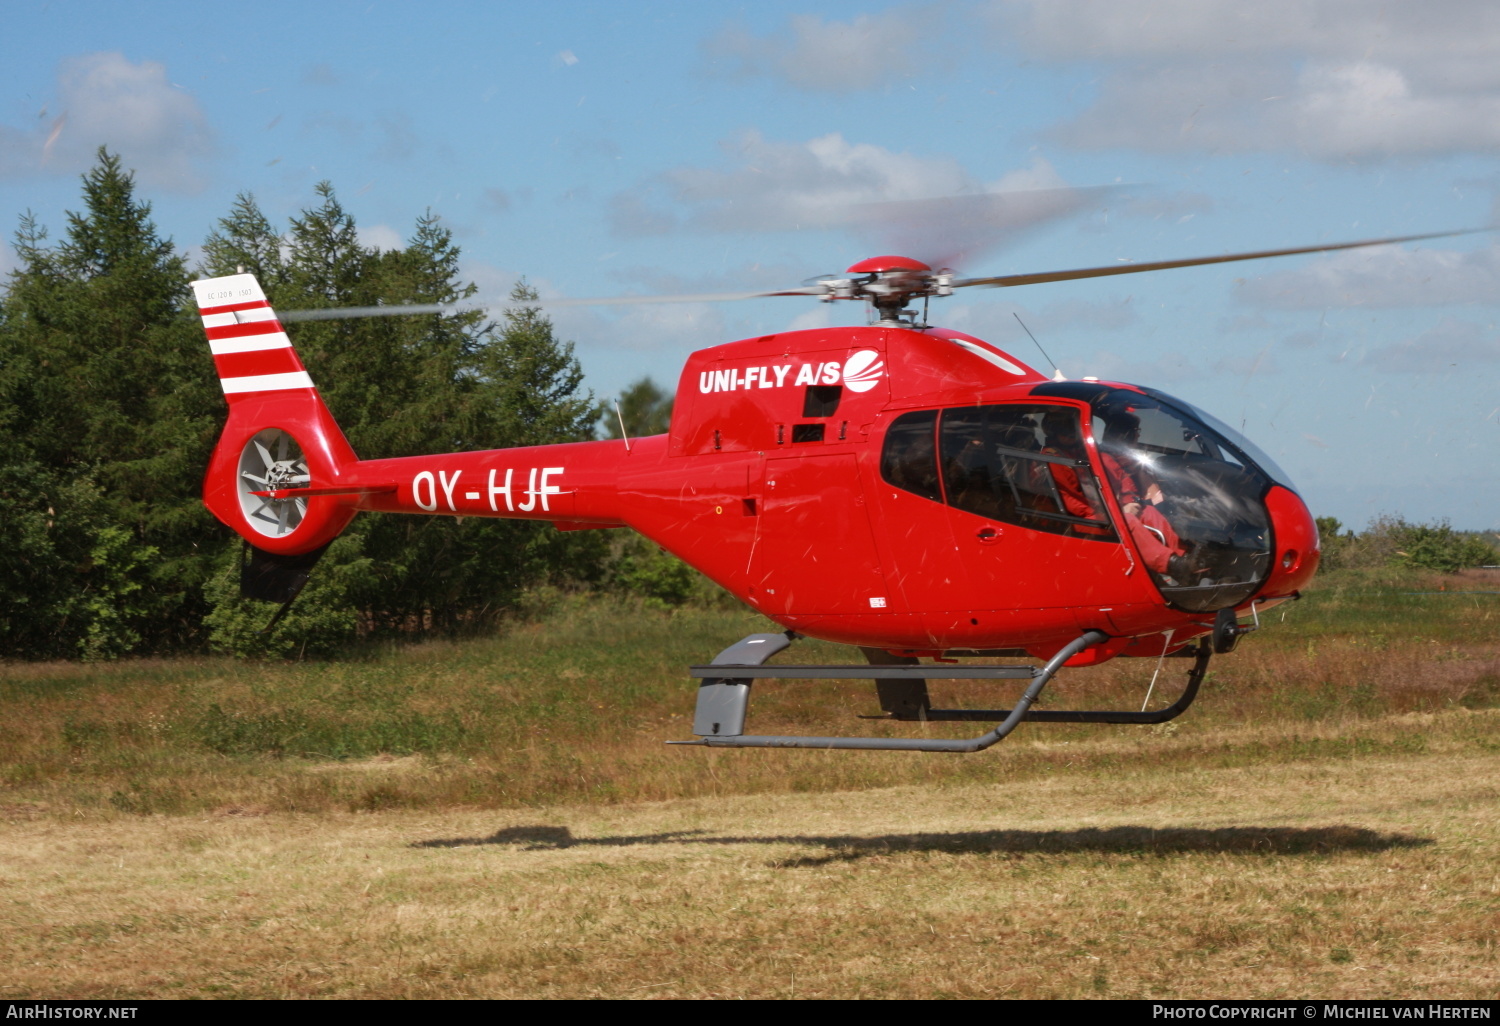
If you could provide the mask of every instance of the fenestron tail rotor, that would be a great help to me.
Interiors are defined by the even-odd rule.
[[[239,459],[237,488],[245,521],[260,534],[272,538],[280,538],[296,530],[306,515],[308,499],[304,496],[276,497],[278,491],[308,487],[311,479],[305,458],[294,437],[284,430],[273,428],[259,432],[246,443]]]

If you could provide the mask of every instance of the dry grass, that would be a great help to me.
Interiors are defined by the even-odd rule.
[[[1433,752],[1396,758],[1336,758],[1232,768],[1151,769],[1108,776],[1065,774],[1020,784],[926,786],[812,795],[751,796],[528,810],[126,817],[104,824],[37,819],[11,823],[0,842],[5,874],[0,952],[4,997],[1091,997],[1492,998],[1500,984],[1495,945],[1500,919],[1500,801],[1494,755]],[[1493,731],[1495,714],[1449,712],[1408,724],[1445,737],[1470,719]]]
[[[0,960],[3,997],[338,996],[785,996],[1492,997],[1500,981],[1495,946],[1500,920],[1500,595],[1492,576],[1424,581],[1330,581],[1215,665],[1198,705],[1179,721],[1153,728],[1029,726],[982,756],[679,749],[660,741],[688,736],[693,688],[681,669],[760,625],[744,613],[696,611],[669,617],[578,601],[494,640],[379,652],[341,663],[247,665],[215,660],[0,667]],[[869,684],[765,683],[754,705],[752,730],[827,733],[870,727],[850,715],[874,707]],[[1152,667],[1139,660],[1067,675],[1049,695],[1053,706],[1137,705]],[[1012,692],[946,685],[953,702],[996,705]],[[795,659],[848,659],[837,649],[806,645]],[[977,725],[934,725],[933,733],[979,732]]]
[[[598,602],[566,602],[550,617],[489,640],[370,652],[344,662],[243,664],[222,660],[0,666],[0,780],[3,804],[69,817],[198,813],[233,806],[304,812],[654,800],[710,794],[844,790],[915,783],[966,783],[1042,779],[1063,769],[1109,773],[1145,760],[1162,766],[1239,765],[1326,753],[1420,750],[1424,732],[1393,728],[1390,715],[1500,705],[1500,595],[1420,595],[1401,589],[1331,588],[1269,615],[1268,629],[1214,664],[1200,701],[1185,717],[1163,728],[1024,725],[1015,739],[975,759],[803,752],[716,755],[661,744],[689,736],[694,688],[683,669],[765,622],[736,611],[686,611],[671,617]],[[978,724],[892,725],[854,719],[877,708],[868,681],[837,683],[763,682],[752,705],[751,731],[774,733],[929,732],[943,737],[980,733]],[[1066,672],[1043,696],[1051,707],[1138,707],[1151,673],[1151,660],[1117,660],[1094,670]],[[939,704],[1004,707],[1018,690],[1014,685],[934,684]],[[784,659],[847,662],[849,650],[802,641]],[[1163,683],[1158,700],[1176,694],[1174,680]],[[383,767],[382,759],[397,759],[406,772]]]

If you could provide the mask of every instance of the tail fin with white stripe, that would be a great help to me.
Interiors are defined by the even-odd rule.
[[[323,549],[355,515],[352,500],[359,490],[348,480],[358,460],[319,394],[253,274],[239,274],[192,283],[230,414],[205,476],[204,502],[216,516],[259,549],[281,557],[299,556]]]

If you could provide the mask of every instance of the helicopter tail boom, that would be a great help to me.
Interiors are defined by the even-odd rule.
[[[369,461],[359,460],[323,400],[254,275],[240,274],[193,282],[193,288],[230,414],[204,479],[204,502],[213,514],[258,549],[277,558],[299,557],[323,550],[361,509],[436,515],[481,516],[548,520],[570,528],[619,526],[615,483],[622,442],[592,442]],[[635,448],[650,448],[656,439],[639,439]]]

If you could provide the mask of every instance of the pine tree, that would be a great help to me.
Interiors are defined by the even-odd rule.
[[[277,304],[287,283],[288,271],[283,253],[284,240],[257,205],[252,194],[240,193],[231,211],[207,237],[203,246],[204,260],[201,270],[204,277],[219,277],[239,273],[251,273],[255,276],[273,305]]]
[[[620,395],[618,412],[613,405],[603,406],[600,421],[608,438],[622,438],[621,421],[631,438],[665,433],[669,430],[674,400],[673,394],[664,392],[648,375],[626,387]]]
[[[0,657],[62,657],[193,650],[211,636],[219,647],[264,654],[330,650],[362,630],[463,629],[483,625],[512,603],[521,589],[549,575],[595,576],[604,550],[597,531],[563,535],[543,525],[499,521],[363,516],[331,547],[298,604],[270,638],[259,633],[271,610],[239,600],[236,577],[242,545],[202,509],[201,473],[224,419],[224,403],[189,293],[186,262],[158,232],[118,158],[104,150],[83,180],[83,205],[56,246],[33,218],[23,217],[15,240],[20,262],[0,300],[0,550]],[[523,285],[514,296],[521,304],[497,322],[477,312],[300,324],[292,332],[300,353],[358,454],[371,458],[571,441],[589,437],[594,408],[570,345],[559,341]],[[252,271],[280,309],[391,303],[453,303],[474,294],[459,274],[458,249],[436,215],[425,214],[404,249],[381,253],[359,245],[355,222],[325,182],[315,203],[282,232],[243,194],[204,243],[204,276]]]
[[[59,246],[48,246],[44,229],[26,216],[15,239],[20,266],[9,282],[0,332],[0,423],[10,486],[5,498],[21,521],[34,522],[41,509],[54,509],[50,556],[33,534],[35,566],[69,566],[62,589],[80,602],[55,601],[42,614],[35,594],[2,596],[7,644],[14,654],[111,656],[130,651],[165,651],[193,643],[201,630],[202,584],[214,548],[212,523],[198,498],[201,475],[217,427],[218,391],[211,364],[202,359],[201,333],[187,306],[187,268],[170,241],[160,237],[119,158],[101,149],[98,162],[83,178],[84,211],[68,214],[68,229]],[[35,474],[38,491],[13,483]]]

